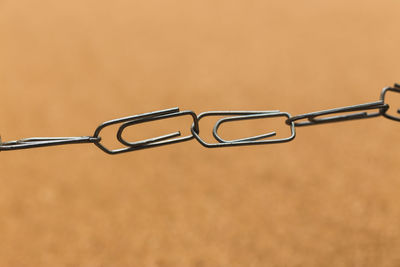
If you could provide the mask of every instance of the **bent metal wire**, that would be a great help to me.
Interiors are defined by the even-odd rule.
[[[387,87],[382,90],[379,101],[319,111],[292,116],[288,113],[276,110],[262,111],[210,111],[204,112],[198,115],[191,110],[181,111],[177,108],[173,108],[146,113],[112,120],[105,122],[98,126],[92,136],[68,137],[39,137],[27,138],[14,141],[2,142],[0,137],[0,151],[5,151],[72,144],[93,143],[103,151],[109,154],[116,154],[187,141],[195,139],[202,145],[208,148],[233,146],[256,145],[288,142],[294,139],[296,135],[296,127],[309,126],[319,124],[371,118],[382,116],[395,121],[400,121],[400,115],[396,116],[387,113],[390,107],[385,101],[386,96],[388,92],[400,93],[400,85],[396,84],[392,87]],[[273,117],[286,117],[285,123],[290,127],[290,136],[286,137],[275,137],[277,132],[272,132],[259,135],[230,140],[225,140],[219,135],[218,131],[222,124],[235,121],[259,119]],[[134,142],[127,141],[123,136],[125,129],[134,125],[142,123],[176,117],[181,116],[190,116],[194,122],[190,125],[190,134],[182,137],[179,131],[163,135]],[[216,143],[208,143],[200,137],[200,130],[199,123],[201,119],[210,116],[223,116],[215,123],[212,133]],[[120,124],[116,135],[117,139],[124,147],[117,149],[111,149],[102,144],[101,133],[105,127]],[[400,109],[398,109],[396,114],[400,114]]]
[[[295,138],[295,128],[294,123],[290,123],[291,135],[285,138],[267,139],[265,138],[268,138],[276,135],[276,132],[273,132],[261,135],[249,137],[233,140],[225,140],[220,137],[218,133],[218,130],[221,124],[230,121],[234,121],[255,119],[273,117],[284,116],[288,118],[291,118],[290,114],[274,110],[272,111],[212,111],[201,113],[198,117],[198,121],[205,117],[210,116],[228,116],[219,120],[218,120],[213,129],[213,134],[214,138],[219,142],[215,143],[208,143],[201,138],[199,134],[193,126],[191,130],[193,135],[199,143],[208,148],[219,147],[233,146],[254,145],[267,144],[287,142]],[[266,139],[261,141],[259,139]]]

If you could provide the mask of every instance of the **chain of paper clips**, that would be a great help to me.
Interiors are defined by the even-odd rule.
[[[382,90],[379,101],[344,107],[314,112],[293,116],[288,113],[275,110],[271,111],[209,111],[196,115],[192,110],[180,111],[179,108],[174,108],[147,113],[121,118],[105,122],[99,125],[92,136],[68,137],[52,137],[28,138],[14,141],[4,142],[0,142],[0,151],[4,151],[61,145],[83,143],[92,143],[108,154],[116,154],[186,141],[195,139],[204,146],[210,148],[217,147],[236,146],[281,143],[290,141],[294,139],[296,135],[295,128],[297,127],[314,125],[318,124],[362,119],[382,116],[396,121],[400,121],[400,116],[394,116],[387,113],[389,106],[385,101],[386,93],[390,91],[400,93],[400,85],[396,84],[392,87],[387,87]],[[291,133],[289,137],[281,138],[272,138],[277,134],[274,132],[240,139],[230,140],[225,140],[218,134],[218,130],[222,124],[231,121],[247,120],[270,117],[286,117],[286,123],[290,129]],[[191,134],[182,137],[180,131],[157,137],[134,142],[130,142],[123,138],[123,132],[127,127],[141,123],[164,119],[179,116],[191,116],[193,120],[190,129]],[[217,121],[213,129],[213,135],[216,141],[215,143],[208,143],[200,137],[199,123],[201,119],[208,116],[223,116],[223,118]],[[117,132],[117,139],[125,147],[117,149],[110,149],[103,145],[101,141],[101,133],[104,128],[116,124],[121,124]],[[400,110],[396,111],[400,114]]]

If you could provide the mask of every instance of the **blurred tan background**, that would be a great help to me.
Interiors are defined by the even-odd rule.
[[[0,153],[0,266],[308,266],[400,266],[400,145],[398,141],[400,125],[396,122],[379,118],[297,129],[297,138],[292,143],[264,146],[217,149],[205,149],[194,141],[115,156],[105,154],[93,145],[79,145]],[[0,7],[0,129],[3,141],[34,136],[62,136],[91,135],[98,124],[110,119],[177,106],[199,112],[210,110],[260,110],[279,109],[294,114],[378,100],[380,89],[399,81],[400,29],[399,12],[400,2],[396,0],[356,1],[214,1],[18,1],[0,0]],[[187,124],[172,120],[169,126],[186,130]]]

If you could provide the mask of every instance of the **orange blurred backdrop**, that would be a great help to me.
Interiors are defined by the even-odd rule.
[[[297,129],[297,137],[293,142],[275,145],[217,149],[205,149],[194,141],[113,156],[106,155],[93,145],[77,145],[0,153],[0,266],[7,266],[307,266],[400,266],[400,164],[399,123],[381,118],[372,119]],[[0,0],[0,132],[4,141],[33,136],[62,136],[91,135],[98,124],[110,119],[178,106],[198,112],[209,110],[265,110],[278,109],[294,114],[379,100],[380,89],[399,81],[400,65],[399,0],[368,1],[260,1],[154,1],[75,1],[14,1]],[[168,127],[187,129],[187,124],[172,119]],[[142,125],[143,134],[153,135]]]

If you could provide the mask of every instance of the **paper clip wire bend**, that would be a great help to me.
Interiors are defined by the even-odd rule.
[[[386,93],[390,91],[393,92],[400,93],[400,84],[395,84],[394,87],[389,87],[383,88],[382,92],[381,93],[381,101],[385,102]],[[399,121],[400,121],[400,117],[399,116],[395,116],[388,114],[387,113],[388,109],[384,109],[386,110],[383,110],[382,115],[387,118],[392,120]],[[399,110],[398,108],[397,113],[400,114],[400,109]]]
[[[223,147],[234,146],[257,145],[266,144],[281,143],[290,141],[294,139],[296,134],[295,131],[294,122],[290,126],[291,132],[290,136],[286,138],[282,138],[266,140],[259,140],[277,135],[275,132],[239,139],[233,140],[225,140],[220,137],[218,133],[218,130],[221,125],[226,122],[231,121],[247,120],[254,119],[271,117],[284,116],[290,119],[291,115],[285,112],[280,112],[276,110],[271,111],[213,111],[201,113],[198,117],[198,122],[202,118],[209,116],[228,116],[217,121],[213,129],[213,134],[214,138],[219,142],[217,143],[209,143],[205,142],[195,130],[192,126],[192,133],[199,143],[208,148]]]
[[[313,112],[294,116],[286,120],[286,122],[288,125],[294,122],[296,127],[307,126],[325,123],[329,123],[345,121],[370,118],[379,116],[387,110],[389,106],[382,100],[379,101],[350,106],[325,110],[321,111]],[[344,113],[346,112],[353,112],[352,114],[340,115],[333,116],[322,118],[317,117],[338,113]],[[378,112],[370,113],[365,112],[365,110],[370,110],[373,109],[378,109]],[[307,119],[307,121],[297,122],[295,121]],[[359,111],[361,112],[354,112]]]
[[[105,122],[98,127],[95,131],[93,137],[99,137],[102,130],[106,127],[116,124],[122,124],[119,128],[117,134],[117,138],[120,143],[127,147],[116,149],[109,149],[99,142],[96,142],[95,145],[99,147],[103,151],[109,154],[116,154],[128,152],[158,146],[176,143],[186,141],[195,137],[193,135],[185,136],[185,137],[170,139],[174,137],[180,136],[180,132],[172,133],[165,135],[136,142],[127,142],[124,138],[123,140],[122,134],[125,128],[131,125],[161,119],[190,114],[193,118],[194,130],[198,132],[199,130],[197,117],[194,112],[190,111],[179,111],[179,108],[172,108],[168,109],[147,113],[126,117]]]
[[[165,135],[154,138],[146,139],[141,141],[133,142],[129,142],[124,139],[122,135],[124,130],[128,127],[136,124],[148,122],[167,118],[180,116],[189,115],[193,118],[193,123],[195,128],[198,133],[199,131],[198,122],[196,114],[192,111],[189,110],[185,111],[181,111],[177,110],[176,112],[164,115],[152,117],[143,118],[143,119],[134,120],[126,122],[122,125],[120,127],[117,133],[117,139],[123,144],[127,146],[138,148],[147,148],[169,144],[177,143],[180,142],[187,141],[194,138],[193,134],[182,137],[172,139],[170,138],[176,137],[181,135],[180,131]]]

